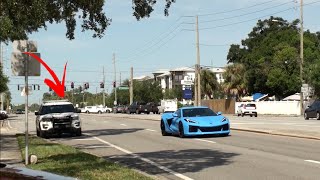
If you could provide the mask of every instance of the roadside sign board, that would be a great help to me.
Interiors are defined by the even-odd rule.
[[[28,63],[28,76],[40,76],[41,72],[40,67],[40,63],[35,59],[34,58],[22,53],[23,52],[13,52],[11,58],[11,64],[12,74],[15,76],[25,76],[25,61],[29,62]],[[40,57],[40,53],[33,53],[35,54]]]
[[[184,89],[183,92],[183,98],[186,99],[192,99],[192,90],[190,89]]]

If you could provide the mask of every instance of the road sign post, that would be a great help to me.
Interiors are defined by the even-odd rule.
[[[28,76],[40,76],[40,63],[35,60],[34,58],[30,57],[27,55],[23,54],[23,52],[37,52],[37,46],[36,42],[32,41],[28,41],[22,40],[20,41],[14,41],[13,44],[13,50],[11,58],[11,64],[12,74],[15,76],[24,76],[25,78],[25,85],[24,89],[25,99],[25,163],[27,166],[29,162],[28,143],[28,97],[30,90],[29,92],[28,80]],[[40,53],[36,53],[39,55],[40,57]]]

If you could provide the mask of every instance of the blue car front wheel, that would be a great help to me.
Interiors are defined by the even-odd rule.
[[[179,136],[180,138],[184,138],[185,137],[184,130],[182,122],[179,122]]]
[[[161,132],[162,136],[167,136],[170,134],[168,133],[167,133],[165,129],[165,125],[163,120],[161,120],[160,129],[161,127]]]

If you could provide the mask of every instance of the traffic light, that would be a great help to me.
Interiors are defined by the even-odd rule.
[[[67,90],[65,85],[64,87],[64,91],[66,91]]]
[[[74,89],[74,82],[71,82],[71,88]]]
[[[104,83],[102,81],[100,84],[100,88],[104,88]]]
[[[52,91],[51,87],[50,89],[49,87],[49,91]]]
[[[33,85],[33,89],[36,90],[36,85]]]
[[[113,85],[114,89],[116,86],[116,82],[114,80]]]
[[[89,83],[85,83],[84,86],[85,89],[89,89]]]
[[[38,90],[40,90],[40,85],[38,85]]]
[[[20,85],[18,85],[18,90],[20,90]]]

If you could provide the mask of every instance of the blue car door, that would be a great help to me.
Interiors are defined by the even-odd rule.
[[[170,127],[172,131],[177,132],[179,132],[179,124],[181,116],[181,111],[179,108],[173,115],[173,117],[172,122]]]

